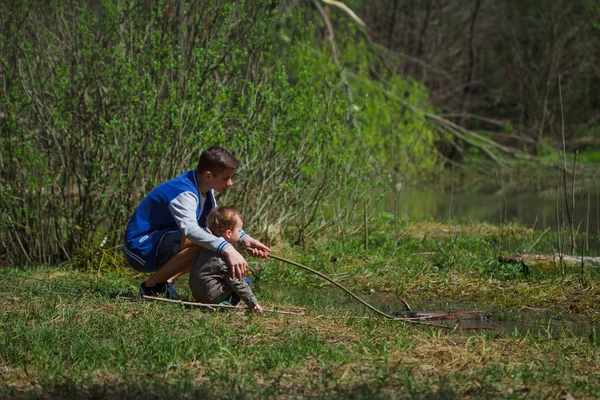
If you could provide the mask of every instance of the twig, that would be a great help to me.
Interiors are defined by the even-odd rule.
[[[567,170],[566,149],[565,136],[564,121],[563,104],[562,99],[561,78],[560,74],[558,78],[559,88],[559,96],[561,108],[561,128],[563,147],[563,193],[564,197],[566,214],[567,214],[568,225],[570,232],[570,236],[572,248],[571,251],[573,251],[575,247],[573,233],[573,217],[570,212],[568,199],[567,194]],[[574,178],[575,171],[573,171],[573,176]]]
[[[369,249],[369,245],[368,226],[367,207],[367,206],[365,202],[364,205],[364,242],[365,250],[367,253]]]
[[[412,311],[411,307],[410,306],[404,299],[400,299],[401,301],[405,306],[407,310],[408,311]]]
[[[394,243],[394,250],[388,259],[385,265],[387,268],[395,255],[399,247],[400,246],[398,246],[401,241],[403,237],[407,235],[407,232],[403,232]]]
[[[339,1],[331,0],[322,0],[324,3],[332,5],[338,7],[348,14],[355,22],[361,26],[361,27],[366,28],[366,24],[347,6],[343,3]]]
[[[212,304],[208,304],[196,302],[190,302],[178,300],[175,300],[158,297],[143,295],[142,298],[146,300],[159,301],[165,302],[187,306],[203,308],[207,308],[215,312],[217,308],[226,309],[236,309],[236,311],[253,311],[246,308],[240,308],[235,306],[229,305]],[[299,315],[305,315],[304,312],[298,313],[299,312],[286,311],[271,309],[266,309],[262,312],[269,312],[282,314]]]
[[[549,230],[550,228],[549,226],[538,238],[535,242],[530,245],[525,252],[526,253],[528,253],[541,239]]]
[[[557,163],[558,170],[557,171],[557,179],[556,202],[557,230],[558,234],[558,252],[563,253],[562,235],[561,222],[561,213],[560,200],[561,196],[560,189],[560,151],[557,151],[558,160]]]
[[[574,234],[575,207],[576,200],[575,197],[575,186],[576,170],[578,151],[576,151],[573,163],[572,179],[571,190],[572,201],[571,216],[572,217],[571,222],[571,230],[570,228],[572,247],[572,253],[575,253],[576,244]],[[579,226],[578,229],[579,232]]]
[[[589,236],[590,216],[590,199],[591,195],[592,194],[588,193],[587,209],[586,222],[586,228],[585,243],[585,247],[586,251],[589,251]]]

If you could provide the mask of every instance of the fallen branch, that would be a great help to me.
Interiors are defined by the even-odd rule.
[[[505,263],[516,264],[520,264],[528,268],[541,272],[558,272],[562,270],[561,265],[572,269],[579,267],[595,268],[600,266],[600,257],[582,256],[577,256],[567,255],[559,253],[555,254],[529,254],[504,255],[499,256],[499,261]]]
[[[215,312],[218,309],[234,309],[237,311],[253,311],[247,308],[242,308],[235,306],[230,305],[210,304],[194,302],[190,302],[178,300],[175,300],[158,297],[143,295],[142,298],[146,300],[165,302],[175,304],[191,307],[205,308]],[[268,312],[281,314],[298,315],[305,315],[304,312],[297,312],[287,311],[272,309],[264,309],[263,312]]]

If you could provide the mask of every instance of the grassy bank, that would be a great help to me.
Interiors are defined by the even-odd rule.
[[[596,397],[600,395],[600,353],[596,336],[577,337],[568,335],[456,332],[436,328],[410,326],[397,321],[360,318],[367,314],[340,307],[333,311],[319,302],[319,295],[336,290],[304,272],[272,260],[254,262],[252,277],[259,300],[268,308],[297,309],[298,304],[285,294],[285,287],[303,291],[305,315],[251,314],[240,312],[210,312],[154,302],[142,303],[133,299],[141,277],[105,259],[83,271],[67,267],[1,268],[0,369],[0,397],[29,398],[81,397],[116,398],[208,397],[213,398],[317,397],[338,398],[539,398]],[[336,278],[357,294],[369,293],[371,289],[409,302],[428,299],[461,300],[514,308],[548,308],[564,314],[580,314],[597,319],[599,294],[597,275],[591,271],[569,275],[538,276],[524,274],[518,266],[499,264],[496,255],[508,250],[503,227],[479,224],[403,223],[399,242],[383,218],[369,236],[369,251],[365,250],[361,232],[341,238],[332,233],[306,242],[304,252],[292,245],[277,244],[274,249],[279,255],[301,262]],[[540,234],[520,227],[512,227],[512,250],[535,242]],[[532,249],[541,252],[552,248],[551,236],[539,240]],[[190,296],[183,280],[176,285],[184,297]]]

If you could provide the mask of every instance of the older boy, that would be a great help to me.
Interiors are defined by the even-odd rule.
[[[228,265],[223,255],[208,249],[199,249],[193,261],[189,277],[190,288],[195,299],[201,303],[216,304],[223,302],[236,306],[242,299],[252,311],[261,313],[262,309],[250,288],[248,279],[231,278]],[[220,206],[212,210],[207,219],[207,227],[214,235],[224,238],[232,245],[238,242],[240,237],[243,233],[242,229],[243,221],[241,214],[233,208]]]
[[[234,156],[219,146],[212,146],[201,153],[196,169],[184,173],[155,187],[143,200],[133,213],[126,230],[123,249],[131,267],[139,272],[153,272],[150,278],[140,285],[139,294],[153,296],[160,294],[172,299],[180,298],[173,286],[174,279],[188,272],[194,256],[200,247],[206,248],[225,255],[231,268],[232,277],[243,277],[248,267],[246,260],[231,244],[224,239],[213,235],[206,230],[206,217],[216,205],[214,191],[220,192],[232,186],[232,176],[239,163]],[[242,232],[239,239],[240,243],[250,249],[252,255],[265,258],[270,249],[259,241]]]

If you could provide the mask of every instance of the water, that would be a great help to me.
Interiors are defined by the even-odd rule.
[[[433,219],[456,219],[462,221],[477,221],[495,223],[516,222],[527,227],[534,227],[539,230],[549,228],[558,229],[557,216],[556,193],[548,192],[543,193],[515,195],[451,193],[443,193],[432,191],[414,191],[408,189],[399,195],[398,201],[400,214],[409,216],[412,220]],[[600,194],[583,194],[576,198],[574,215],[575,227],[581,233],[589,232],[589,249],[600,253]],[[390,194],[384,207],[387,211],[392,211],[394,206],[394,198]],[[570,205],[573,200],[569,199]]]
[[[600,334],[600,326],[593,323],[587,318],[575,315],[564,316],[545,310],[523,310],[501,309],[493,305],[480,305],[472,303],[458,302],[416,302],[410,305],[420,310],[452,313],[476,310],[480,313],[491,313],[490,319],[469,319],[461,320],[459,315],[457,320],[450,319],[439,322],[434,319],[430,322],[450,326],[456,326],[462,330],[482,330],[520,336],[531,335],[554,337],[568,336],[583,337],[588,337],[594,330]]]
[[[410,301],[410,308],[424,316],[419,322],[426,324],[442,325],[464,332],[486,332],[519,336],[534,335],[549,337],[573,336],[585,338],[600,332],[600,325],[593,324],[589,319],[578,316],[563,316],[544,310],[503,310],[494,305],[487,305],[463,302],[441,301]],[[375,313],[346,294],[333,287],[323,289],[303,290],[294,287],[268,286],[262,285],[258,291],[258,296],[278,304],[291,304],[316,312],[340,313],[340,315],[363,317],[378,317]],[[404,303],[399,299],[387,293],[363,293],[359,297],[376,308],[388,314],[392,314],[406,310]],[[485,313],[492,313],[490,318],[477,318]],[[440,319],[440,314],[448,314],[461,313]],[[427,315],[435,315],[435,318],[428,319]]]
[[[512,195],[496,195],[436,192],[407,190],[399,195],[399,212],[414,220],[431,219],[455,219],[463,221],[478,221],[494,223],[514,222],[540,230],[548,228],[557,229],[556,194],[550,192],[534,194]],[[583,317],[567,315],[563,316],[551,313],[545,310],[504,310],[492,304],[477,304],[460,302],[424,301],[411,301],[410,307],[417,312],[446,313],[475,311],[492,313],[490,320],[470,319],[430,320],[430,323],[447,325],[464,331],[479,330],[522,336],[530,334],[552,337],[567,335],[587,337],[594,332],[600,333],[600,328]],[[274,286],[269,288],[263,288],[265,297],[276,304],[292,304],[318,312],[338,312],[345,315],[370,316],[377,315],[347,295],[334,287],[318,290],[299,290],[292,287],[283,288]],[[590,252],[600,253],[600,203],[598,194],[590,194],[588,207],[588,194],[576,197],[575,210],[575,226],[582,234],[589,230],[589,244]],[[404,303],[387,293],[363,293],[360,298],[382,311],[389,314],[405,310]],[[383,208],[387,211],[393,210],[394,202],[390,195]]]

